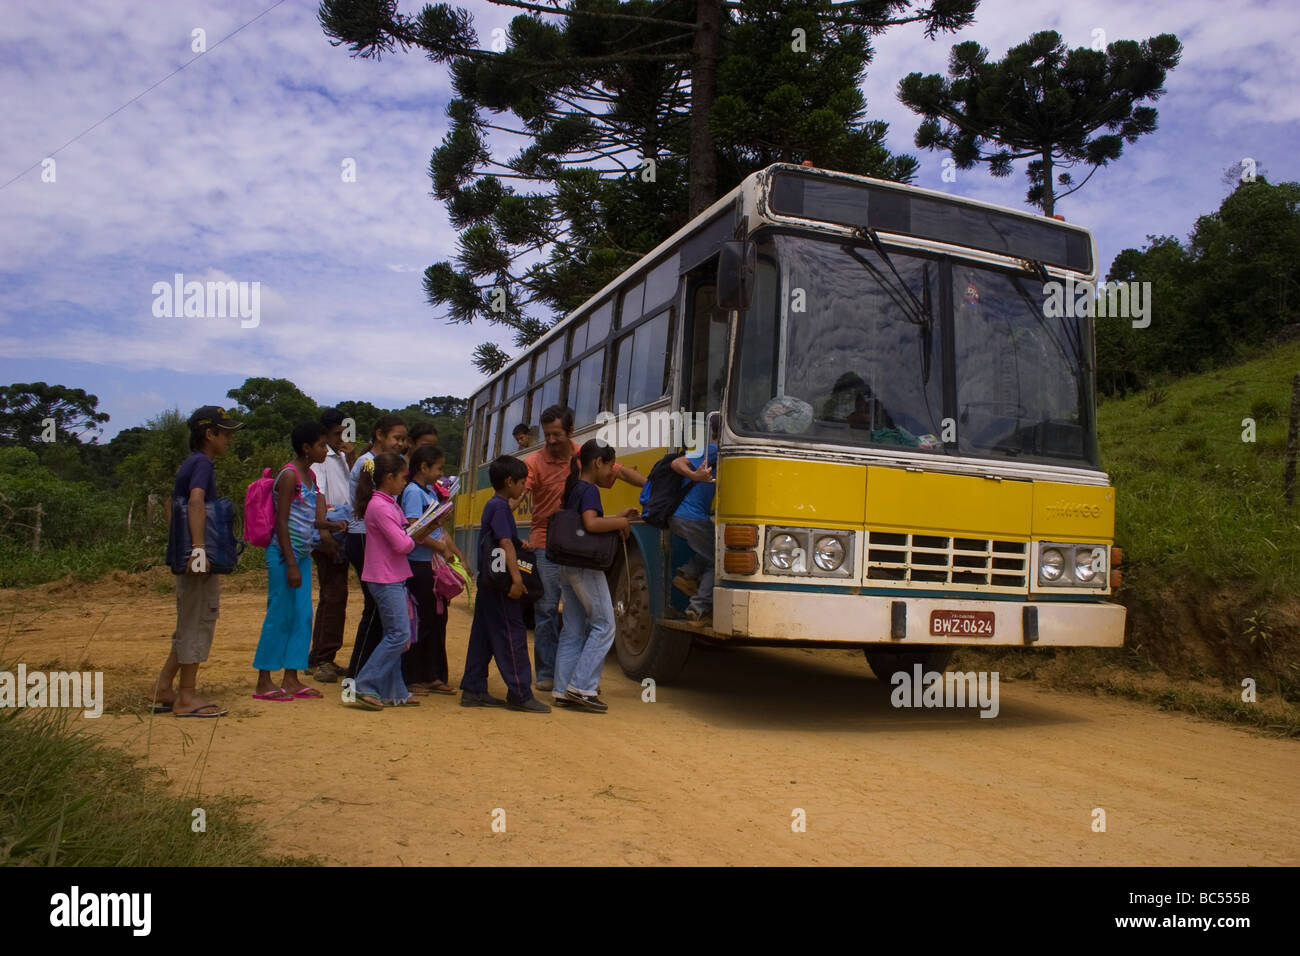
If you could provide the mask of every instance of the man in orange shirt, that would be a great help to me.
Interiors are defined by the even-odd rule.
[[[552,690],[558,640],[560,585],[557,565],[545,559],[546,528],[549,517],[562,507],[563,490],[570,471],[570,462],[579,449],[572,437],[575,413],[567,407],[556,405],[547,408],[539,417],[545,446],[527,459],[528,473],[525,489],[531,496],[531,526],[529,544],[536,552],[538,569],[544,588],[543,597],[535,603],[534,656],[537,690]],[[638,487],[645,485],[646,478],[633,468],[615,463],[613,477]]]

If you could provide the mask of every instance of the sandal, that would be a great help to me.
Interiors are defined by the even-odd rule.
[[[361,708],[368,710],[381,710],[385,707],[381,699],[377,694],[369,693],[357,693],[354,703]]]
[[[280,687],[276,687],[271,691],[263,693],[255,693],[251,696],[255,699],[269,701],[288,701],[293,699],[293,696]]]
[[[324,696],[314,688],[305,686],[291,695],[293,699],[319,699]]]
[[[453,695],[457,692],[454,688],[442,681],[438,681],[429,684],[429,690],[434,693]]]

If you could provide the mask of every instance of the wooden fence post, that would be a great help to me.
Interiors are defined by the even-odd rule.
[[[35,519],[33,529],[33,552],[38,553],[40,549],[40,543],[43,507],[39,502],[34,508],[35,514]]]
[[[1285,501],[1288,508],[1293,503],[1296,472],[1297,446],[1297,438],[1300,427],[1300,373],[1296,373],[1293,380],[1287,445],[1284,476],[1284,491]]]

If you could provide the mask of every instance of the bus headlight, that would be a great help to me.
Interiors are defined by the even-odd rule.
[[[1093,566],[1093,548],[1080,548],[1075,551],[1073,572],[1076,580],[1081,583],[1088,583],[1095,577],[1097,572]]]
[[[1105,588],[1109,580],[1109,549],[1105,546],[1093,544],[1050,542],[1039,543],[1038,574],[1038,585],[1053,585],[1061,587]]]
[[[766,528],[764,569],[767,573],[796,575],[829,576],[839,579],[853,578],[856,532],[848,530],[774,526]]]
[[[1048,582],[1054,582],[1060,579],[1064,571],[1064,559],[1060,551],[1054,548],[1042,550],[1040,557],[1039,575],[1042,580]]]
[[[846,552],[843,544],[839,538],[828,535],[817,538],[814,549],[814,562],[821,571],[833,572],[839,569],[843,564]]]
[[[775,569],[785,571],[795,569],[796,557],[796,552],[801,551],[798,540],[792,535],[785,533],[777,533],[768,538],[767,556],[768,562]]]

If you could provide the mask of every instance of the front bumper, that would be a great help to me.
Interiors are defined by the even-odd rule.
[[[1123,645],[1126,609],[1111,602],[1049,602],[972,600],[894,595],[875,595],[720,587],[714,589],[713,629],[722,634],[765,641],[820,642],[839,644],[1049,646],[1119,647]],[[950,610],[991,612],[995,615],[993,636],[937,635],[930,634],[931,611]]]

